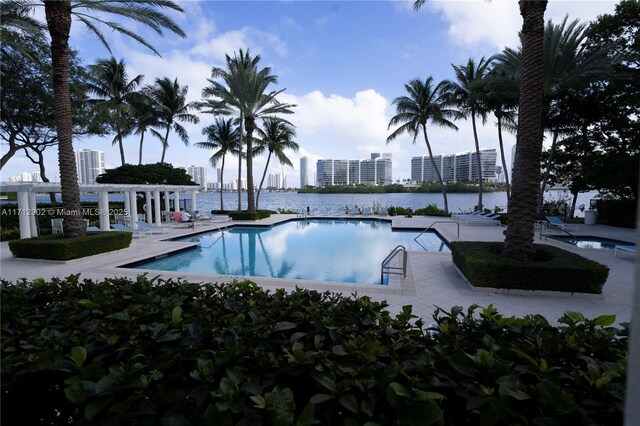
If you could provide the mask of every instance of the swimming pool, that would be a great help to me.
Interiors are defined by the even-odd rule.
[[[233,226],[221,232],[217,231],[174,239],[180,241],[198,243],[197,247],[158,259],[152,259],[123,266],[130,268],[223,275],[252,276],[368,284],[380,284],[380,264],[393,248],[400,244],[410,251],[421,251],[450,252],[447,243],[436,232],[427,232],[414,241],[419,231],[392,231],[390,222],[379,220],[304,219],[287,222],[269,227],[257,226]]]
[[[613,250],[616,245],[635,246],[635,244],[628,242],[614,239],[592,236],[580,236],[550,235],[549,237],[575,246],[579,248],[598,249],[604,249]]]

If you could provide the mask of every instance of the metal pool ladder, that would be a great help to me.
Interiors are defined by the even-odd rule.
[[[382,261],[381,266],[381,285],[384,281],[384,275],[385,273],[389,275],[393,274],[397,275],[401,275],[406,279],[407,259],[407,251],[405,247],[401,245],[399,245],[394,248],[386,258]],[[389,266],[389,264],[399,253],[403,253],[403,261],[401,267],[397,267]]]

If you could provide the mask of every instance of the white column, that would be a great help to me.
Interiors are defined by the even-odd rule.
[[[27,214],[29,207],[29,199],[28,192],[23,191],[17,192],[18,212],[19,226],[20,234],[20,238],[31,238],[31,231],[30,227],[29,218]]]
[[[129,192],[130,204],[130,214],[131,220],[130,218],[129,226],[133,229],[138,227],[135,223],[137,220],[137,214],[138,216],[136,197],[136,191],[131,191]]]
[[[152,210],[153,210],[151,199],[151,193],[152,192],[149,191],[145,192],[146,213],[146,219],[147,223],[152,224],[153,222]]]
[[[161,192],[159,191],[155,191],[154,194],[154,206],[155,224],[157,225],[161,225],[161,219],[162,221],[161,212]]]
[[[108,197],[108,191],[105,190],[98,193],[99,224],[101,231],[110,231],[110,217]]]
[[[193,211],[197,210],[196,197],[196,191],[192,191],[191,194],[191,208]]]
[[[38,231],[35,214],[36,210],[36,192],[28,192],[29,213],[30,212],[29,218],[30,232],[32,237],[38,236]]]
[[[174,211],[179,213],[180,209],[179,203],[180,195],[179,191],[175,191],[174,194]]]
[[[125,221],[126,223],[126,217],[131,215],[131,211],[130,194],[127,192],[123,192],[124,198],[124,209],[125,215],[124,213]]]

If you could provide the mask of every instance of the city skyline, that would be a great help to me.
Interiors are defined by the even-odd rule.
[[[278,99],[296,105],[295,113],[288,118],[296,125],[299,153],[286,153],[296,167],[301,157],[307,157],[311,165],[321,158],[365,158],[369,152],[392,152],[394,159],[394,175],[398,179],[410,177],[405,163],[413,157],[426,154],[426,148],[419,138],[414,145],[410,136],[405,136],[386,146],[388,120],[394,114],[393,99],[404,94],[404,84],[413,78],[433,76],[437,81],[454,77],[451,64],[463,64],[471,57],[477,60],[499,52],[506,46],[517,47],[521,20],[516,2],[496,0],[490,2],[478,1],[427,2],[419,12],[413,12],[411,1],[329,2],[255,2],[199,1],[179,2],[186,12],[173,16],[189,35],[185,40],[170,36],[162,38],[144,29],[134,28],[161,52],[162,57],[157,57],[140,45],[113,33],[107,35],[115,59],[124,59],[130,76],[144,75],[143,84],[151,84],[155,78],[169,77],[189,86],[188,101],[199,100],[212,66],[224,66],[224,56],[243,48],[262,56],[261,66],[270,66],[280,80],[273,90],[286,89]],[[211,176],[215,173],[208,160],[211,154],[192,145],[204,140],[200,130],[214,118],[200,113],[201,124],[185,126],[190,137],[190,146],[185,146],[174,136],[170,137],[166,161],[177,167],[193,165],[207,168]],[[615,1],[557,1],[549,3],[545,17],[559,23],[565,15],[584,22],[614,11]],[[474,148],[470,121],[458,121],[459,132],[429,128],[434,154],[465,151]],[[78,51],[85,66],[111,54],[75,21],[71,33],[70,46]],[[104,150],[106,169],[120,166],[118,151],[111,146],[112,134],[103,138],[74,138],[74,149]],[[36,168],[23,154],[17,154],[2,170],[2,179]],[[493,121],[489,119],[479,130],[480,145],[491,148],[497,147],[497,136]],[[158,163],[162,147],[158,140],[149,137],[143,156],[143,163]],[[47,149],[45,156],[47,174],[51,180],[59,180],[56,149]],[[127,162],[137,162],[137,136],[125,139]],[[229,157],[224,175],[237,177],[237,158]],[[299,169],[287,168],[291,187],[299,187]],[[267,156],[254,158],[254,173],[262,174]],[[505,134],[506,161],[515,137]],[[282,166],[273,163],[267,173],[276,173]],[[44,21],[41,7],[35,17]]]

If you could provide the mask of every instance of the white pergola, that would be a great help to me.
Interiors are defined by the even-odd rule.
[[[179,211],[180,193],[190,194],[192,209],[196,210],[196,193],[199,186],[181,185],[153,185],[131,184],[80,184],[80,193],[98,193],[99,228],[103,231],[110,231],[109,208],[108,197],[109,193],[124,193],[124,216],[128,218],[128,222],[132,224],[136,222],[138,215],[136,199],[136,193],[141,192],[145,193],[146,206],[154,206],[146,209],[146,222],[152,225],[155,216],[155,224],[161,225],[161,194],[164,194],[165,204],[165,211],[169,212],[169,201],[172,193],[174,200],[174,211]],[[26,183],[0,182],[0,192],[17,192],[17,197],[20,238],[28,238],[39,235],[35,217],[38,212],[36,201],[36,194],[42,193],[61,192],[61,183],[44,183],[32,182]]]

